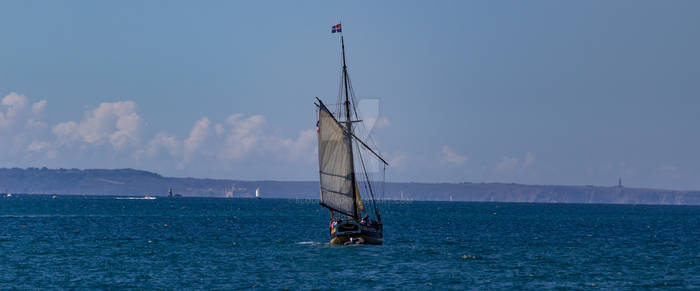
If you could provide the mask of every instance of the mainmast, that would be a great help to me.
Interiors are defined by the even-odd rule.
[[[357,208],[356,181],[354,166],[354,158],[353,154],[352,145],[353,132],[352,123],[350,111],[350,105],[348,85],[348,77],[344,44],[344,39],[341,34],[341,42],[343,62],[343,77],[345,97],[345,103],[346,122],[346,129],[349,133],[348,138],[350,142],[350,165],[352,170],[351,175],[354,211],[354,216],[355,218],[359,217]]]

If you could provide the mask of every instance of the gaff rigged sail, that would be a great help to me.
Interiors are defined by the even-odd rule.
[[[347,215],[354,216],[355,210],[355,202],[352,196],[356,195],[353,178],[353,163],[351,138],[344,129],[337,121],[329,110],[321,103],[319,107],[318,132],[318,152],[320,180],[321,204],[331,209]]]

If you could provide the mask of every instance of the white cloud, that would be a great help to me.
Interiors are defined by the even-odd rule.
[[[46,100],[41,100],[35,103],[31,107],[29,100],[26,96],[12,92],[4,97],[0,101],[0,159],[7,163],[15,159],[27,159],[23,154],[35,153],[34,151],[40,148],[45,148],[48,142],[43,142],[48,134],[48,128],[47,123],[43,122],[41,114],[46,104]],[[40,142],[31,146],[30,145],[35,142]],[[35,106],[38,110],[32,110]],[[30,158],[36,156],[31,154]]]
[[[4,97],[1,104],[5,106],[7,106],[11,108],[17,108],[21,109],[25,107],[28,103],[28,100],[26,96],[12,92],[10,94]]]
[[[300,132],[296,138],[286,138],[274,136],[265,136],[259,139],[261,150],[268,153],[273,154],[279,159],[283,160],[292,161],[299,159],[305,160],[309,160],[314,158],[313,146],[316,138],[316,131],[310,128]]]
[[[143,119],[135,112],[136,108],[136,104],[132,101],[120,101],[111,103],[102,103],[95,109],[86,113],[86,117],[81,122],[69,121],[61,123],[54,126],[52,131],[56,136],[60,144],[67,144],[75,142],[81,142],[96,145],[100,145],[109,143],[117,151],[122,150],[129,146],[138,146],[140,143],[140,132],[143,125]]]
[[[27,148],[28,151],[34,152],[38,152],[49,148],[51,144],[45,141],[36,141],[36,140],[29,144],[29,145]]]
[[[221,151],[222,157],[228,159],[240,159],[248,154],[257,147],[263,136],[262,129],[266,122],[264,117],[260,115],[256,115],[242,119],[240,114],[230,115],[226,122],[227,128],[225,135],[225,143],[226,147]]]
[[[78,123],[71,121],[67,122],[63,122],[58,124],[53,127],[52,132],[57,136],[60,141],[67,141],[78,140],[80,139],[80,135],[78,131]]]
[[[442,149],[441,154],[441,160],[446,163],[457,165],[464,165],[468,160],[468,156],[457,153],[448,146],[444,145]]]
[[[32,112],[37,115],[43,113],[46,107],[47,101],[45,100],[40,100],[42,101],[35,102],[32,106]]]
[[[225,122],[212,125],[211,121],[206,116],[195,123],[188,138],[183,141],[183,163],[187,163],[193,160],[195,156],[207,159],[216,159],[216,161],[236,161],[246,159],[254,156],[263,159],[273,158],[285,161],[308,160],[313,159],[313,151],[316,131],[312,128],[301,131],[296,138],[288,138],[269,134],[265,131],[266,119],[260,115],[245,117],[240,114],[233,114],[227,118]],[[150,141],[149,146],[155,147],[167,144],[170,153],[175,155],[177,140],[171,137],[167,139],[161,137],[159,141]]]
[[[174,137],[168,135],[164,133],[159,133],[150,141],[147,147],[148,151],[151,156],[155,154],[162,149],[172,156],[178,156],[181,151],[181,145],[179,141]]]
[[[48,127],[48,125],[46,123],[32,119],[28,119],[26,122],[26,128],[31,130],[32,129],[47,129]]]
[[[0,130],[9,131],[20,131],[23,129],[17,126],[22,126],[26,124],[27,128],[41,127],[40,116],[47,103],[45,99],[34,103],[31,109],[28,107],[29,101],[26,96],[12,92],[4,97],[0,103]]]
[[[203,145],[209,134],[209,127],[211,123],[207,117],[203,117],[203,118],[196,122],[190,132],[188,138],[184,140],[184,159],[186,162],[190,161],[200,147]]]
[[[44,99],[33,103],[24,95],[12,93],[0,100],[0,157],[7,161],[31,162],[56,167],[128,167],[157,169],[170,166],[177,171],[202,168],[227,171],[244,165],[277,163],[290,169],[290,165],[301,163],[308,164],[315,160],[316,131],[312,127],[287,136],[278,135],[266,128],[266,118],[261,115],[245,116],[241,114],[232,114],[225,120],[217,122],[205,116],[195,122],[187,135],[181,137],[161,131],[151,137],[143,136],[146,123],[138,112],[136,103],[132,101],[105,102],[87,110],[83,117],[52,124],[46,123],[41,116],[52,109]]]
[[[137,160],[141,160],[145,158],[154,158],[159,157],[160,154],[164,154],[166,156],[176,157],[181,156],[182,150],[182,143],[173,136],[169,135],[164,132],[160,132],[155,136],[147,143],[143,149],[138,150],[133,153],[132,157]]]
[[[225,130],[222,124],[218,123],[217,123],[214,128],[217,135],[220,136],[224,134],[225,132]]]

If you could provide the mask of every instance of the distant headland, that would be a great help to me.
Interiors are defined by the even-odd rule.
[[[0,168],[0,193],[100,195],[168,196],[168,191],[171,187],[174,193],[187,197],[254,197],[256,187],[266,198],[289,198],[312,199],[318,198],[319,183],[314,181],[248,181],[238,180],[165,177],[153,172],[131,169],[94,169]],[[686,205],[700,205],[700,191],[685,191],[637,188],[630,188],[618,186],[582,186],[528,185],[508,183],[396,183],[386,183],[386,192],[383,198],[397,200],[523,202],[550,203],[596,203]]]

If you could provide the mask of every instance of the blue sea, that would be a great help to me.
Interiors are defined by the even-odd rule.
[[[312,200],[186,198],[146,200],[119,200],[114,197],[72,196],[15,195],[10,198],[0,197],[0,290],[116,289],[165,290],[180,289],[386,289],[641,289],[645,288],[682,289],[700,288],[700,207],[678,206],[589,205],[397,201],[380,203],[385,225],[385,244],[381,246],[333,246],[328,244],[328,212]]]

